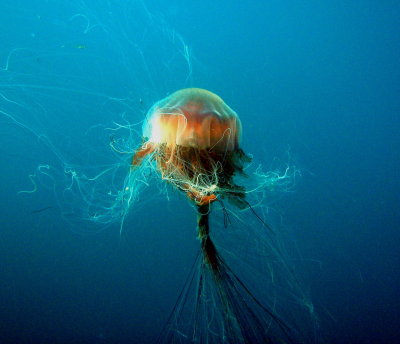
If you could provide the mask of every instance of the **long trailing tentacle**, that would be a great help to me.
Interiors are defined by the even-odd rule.
[[[210,225],[209,221],[211,204],[197,206],[197,230],[200,249],[182,290],[161,334],[156,343],[174,343],[257,344],[294,343],[293,337],[297,337],[297,331],[286,324],[281,318],[273,305],[265,305],[256,297],[221,256],[210,234]],[[191,294],[195,287],[197,293]]]
[[[197,206],[198,214],[198,238],[200,241],[203,260],[198,291],[198,298],[202,297],[202,292],[204,288],[205,278],[204,274],[210,274],[215,287],[216,303],[221,307],[222,317],[222,323],[227,343],[275,343],[277,340],[291,343],[291,329],[277,316],[273,310],[266,307],[258,300],[225,262],[218,252],[216,247],[211,239],[209,221],[210,205]],[[271,322],[280,329],[281,333],[286,337],[285,340],[275,337],[275,335],[269,331]]]

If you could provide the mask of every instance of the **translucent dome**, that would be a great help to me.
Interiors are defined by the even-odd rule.
[[[189,88],[177,91],[158,102],[150,109],[143,127],[143,135],[153,144],[165,144],[170,147],[174,146],[189,147],[200,149],[209,149],[215,151],[232,151],[238,148],[241,134],[241,124],[238,115],[217,95],[207,90],[196,88]]]

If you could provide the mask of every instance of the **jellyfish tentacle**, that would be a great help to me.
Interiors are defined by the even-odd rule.
[[[147,156],[151,154],[155,151],[156,147],[155,145],[150,142],[146,142],[146,143],[142,145],[139,149],[137,149],[132,159],[132,165],[135,166],[140,166],[145,158]]]
[[[223,310],[222,315],[223,323],[229,343],[243,343],[247,344],[260,343],[269,343],[271,344],[275,342],[273,335],[269,334],[268,327],[269,319],[273,320],[285,336],[287,343],[293,343],[291,336],[292,329],[270,309],[261,303],[235,274],[219,253],[210,235],[209,217],[211,204],[197,206],[197,236],[201,244],[202,262],[203,267],[210,273],[214,284],[218,302]],[[282,337],[280,342],[285,342]]]

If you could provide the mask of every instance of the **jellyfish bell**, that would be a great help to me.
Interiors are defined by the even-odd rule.
[[[165,144],[169,147],[177,146],[186,147],[192,147],[198,149],[207,149],[215,151],[232,151],[238,148],[241,134],[241,124],[238,116],[230,107],[226,105],[220,97],[213,93],[204,89],[192,88],[177,91],[171,95],[155,104],[148,115],[149,117],[144,126],[143,134],[154,144]]]
[[[233,183],[233,176],[237,173],[243,173],[243,164],[249,160],[240,147],[241,131],[241,123],[237,114],[217,95],[207,90],[196,88],[189,88],[177,91],[156,103],[148,112],[143,128],[144,143],[136,152],[133,158],[132,166],[139,166],[144,158],[150,155],[154,158],[162,177],[180,190],[184,191],[192,201],[201,206],[217,200],[218,196],[237,200],[244,199],[244,189]]]

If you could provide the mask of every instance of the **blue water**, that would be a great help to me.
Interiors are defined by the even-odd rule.
[[[268,170],[276,159],[296,165],[301,173],[294,188],[270,205],[279,216],[271,221],[288,232],[302,284],[315,309],[313,342],[336,343],[396,343],[399,337],[400,229],[399,201],[400,93],[400,5],[394,1],[349,1],[335,4],[309,1],[212,2],[158,1],[115,3],[111,1],[3,1],[0,5],[0,145],[2,174],[0,207],[0,343],[150,343],[161,330],[188,273],[197,249],[194,212],[184,196],[169,189],[161,191],[155,186],[146,189],[121,226],[116,213],[97,218],[124,180],[123,171],[94,183],[87,180],[125,160],[109,147],[111,142],[134,132],[133,142],[140,144],[141,121],[152,104],[178,89],[191,86],[206,88],[218,94],[240,115],[243,127],[243,148]],[[131,130],[115,128],[132,124]]]

